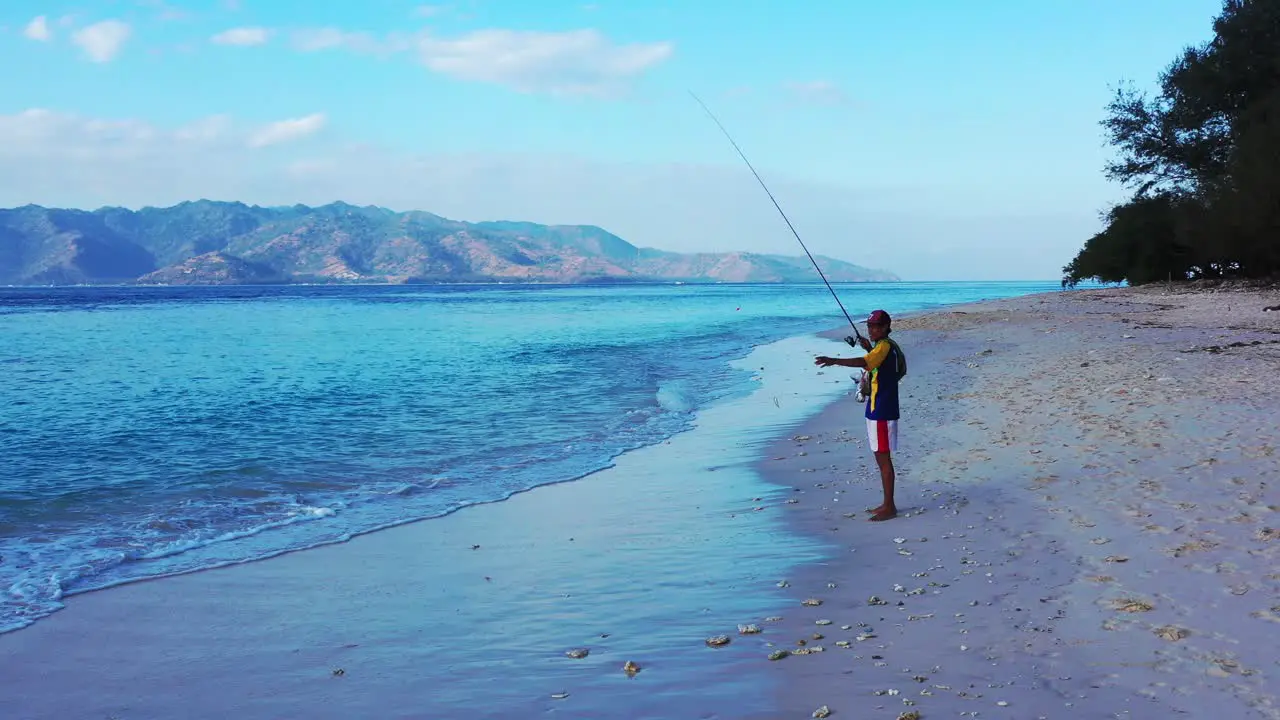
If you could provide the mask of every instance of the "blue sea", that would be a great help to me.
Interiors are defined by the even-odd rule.
[[[761,377],[732,364],[758,346],[847,324],[825,285],[414,286],[302,286],[213,288],[0,288],[0,632],[17,629],[57,610],[66,595],[143,579],[250,561],[504,498],[537,486],[577,479],[609,466],[626,451],[658,444],[690,428],[700,410],[751,393]],[[880,307],[897,314],[955,303],[1057,290],[1056,282],[839,284],[835,288],[855,320]]]

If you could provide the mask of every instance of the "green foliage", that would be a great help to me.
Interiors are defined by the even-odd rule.
[[[1223,277],[1266,278],[1280,273],[1280,0],[1226,0],[1213,24],[1214,38],[1199,46],[1189,47],[1159,75],[1160,93],[1152,99],[1128,86],[1117,90],[1102,123],[1119,155],[1105,167],[1107,176],[1135,190],[1132,199],[1108,212],[1106,229],[1089,239],[1071,263],[1064,268],[1063,286],[1073,286],[1085,279],[1138,284],[1160,280]]]
[[[1139,284],[1172,278],[1185,279],[1189,277],[1188,269],[1197,262],[1197,250],[1189,240],[1190,228],[1195,219],[1195,203],[1186,197],[1170,193],[1138,197],[1131,202],[1117,206],[1108,213],[1106,228],[1088,240],[1073,262],[1065,268],[1064,284],[1073,286],[1086,278],[1094,278],[1102,282]]]

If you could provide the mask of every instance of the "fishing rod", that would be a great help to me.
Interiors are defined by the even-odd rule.
[[[724,126],[716,117],[705,103],[693,92],[689,91],[692,96],[721,130],[751,171],[768,196],[807,255],[853,329],[855,334],[855,338],[844,338],[852,346],[856,347],[855,340],[863,340],[856,324],[852,319],[814,258],[773,195],[741,149]]]

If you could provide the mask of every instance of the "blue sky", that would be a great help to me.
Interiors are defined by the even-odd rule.
[[[1208,39],[1219,0],[812,2],[472,0],[434,5],[398,0],[323,3],[288,0],[6,0],[0,11],[0,99],[0,206],[35,203],[74,207],[166,205],[200,197],[264,204],[350,202],[429,211],[464,220],[509,219],[600,225],[639,245],[682,251],[717,250],[799,253],[793,237],[723,136],[686,93],[692,89],[711,105],[764,176],[812,250],[919,279],[1052,279],[1099,224],[1098,213],[1125,195],[1101,175],[1107,152],[1098,122],[1115,83],[1129,78],[1147,87],[1184,46]]]

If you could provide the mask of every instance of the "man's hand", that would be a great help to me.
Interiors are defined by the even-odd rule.
[[[827,367],[838,364],[838,359],[826,356],[817,356],[814,363],[820,367]]]
[[[858,343],[865,351],[870,352],[872,348],[872,345],[868,339],[864,337],[858,337]]]

